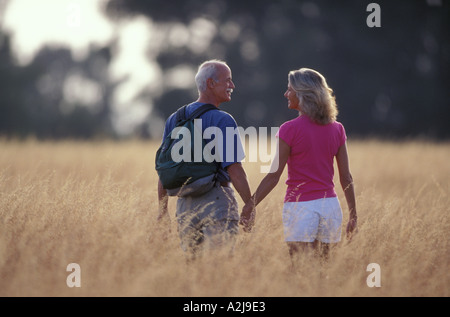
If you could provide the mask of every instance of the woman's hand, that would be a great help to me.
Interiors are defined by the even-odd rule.
[[[356,234],[358,230],[357,229],[357,217],[355,216],[350,218],[348,223],[346,227],[346,232],[348,241],[349,240],[351,240],[354,234]]]
[[[255,222],[256,211],[254,201],[252,197],[245,205],[242,210],[242,212],[240,218],[239,224],[242,225],[245,232],[250,232]]]

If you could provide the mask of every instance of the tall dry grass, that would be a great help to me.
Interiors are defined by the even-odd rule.
[[[174,216],[175,198],[170,198],[171,224],[164,229],[156,223],[157,208],[157,175],[154,169],[154,155],[158,144],[142,141],[112,142],[64,142],[12,141],[0,140],[0,296],[276,296],[450,296],[449,262],[450,258],[449,231],[450,147],[449,143],[359,141],[349,141],[350,163],[355,182],[359,220],[359,232],[350,243],[344,239],[333,251],[331,261],[319,271],[319,266],[308,258],[301,259],[298,270],[292,272],[290,260],[283,238],[281,215],[285,186],[283,180],[258,208],[256,228],[249,234],[240,232],[234,255],[215,254],[187,264],[179,244]],[[81,268],[81,287],[69,288],[66,283],[68,263],[78,263]],[[379,263],[381,270],[381,287],[368,287],[366,280],[370,273],[365,270],[370,263]],[[253,191],[263,177],[258,164],[245,162],[245,166]],[[344,212],[343,230],[348,217],[342,190],[336,180],[337,190]]]

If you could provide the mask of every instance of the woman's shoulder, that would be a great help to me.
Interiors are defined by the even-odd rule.
[[[344,126],[341,122],[337,121],[333,121],[331,124],[335,129],[340,130],[345,130],[344,127]]]
[[[305,123],[305,119],[304,116],[299,116],[299,117],[289,120],[280,125],[280,129],[289,129],[289,130],[293,129],[297,129],[301,127]]]
[[[333,132],[339,139],[341,144],[343,144],[346,140],[347,139],[346,132],[344,126],[341,122],[335,121],[331,123],[333,127]]]

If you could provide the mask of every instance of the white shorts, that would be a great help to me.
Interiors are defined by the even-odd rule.
[[[290,242],[298,241],[299,242],[312,242],[316,240],[326,243],[336,243],[340,241],[341,237],[342,211],[337,196],[309,201],[291,202],[285,202],[283,209],[283,220],[285,241]]]

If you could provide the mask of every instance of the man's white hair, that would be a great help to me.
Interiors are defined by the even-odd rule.
[[[226,63],[226,62],[219,60],[210,60],[204,62],[199,66],[198,71],[195,77],[195,81],[199,92],[202,92],[206,90],[206,83],[209,78],[211,78],[216,81],[218,80],[217,77],[218,65],[223,65],[227,67],[229,67]]]

